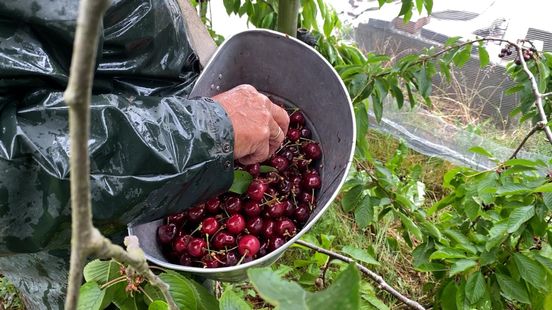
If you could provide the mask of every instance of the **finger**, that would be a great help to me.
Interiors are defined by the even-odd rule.
[[[288,113],[282,108],[277,105],[273,103],[271,103],[271,112],[274,119],[281,129],[286,136],[289,125],[290,121]]]
[[[246,165],[248,165],[262,162],[269,158],[269,145],[268,141],[267,141],[257,146],[257,147],[254,152],[241,158],[238,160],[241,164]]]
[[[279,126],[274,120],[271,120],[269,124],[269,125],[271,132],[269,139],[269,156],[271,156],[282,144],[285,138],[285,135],[283,131]]]

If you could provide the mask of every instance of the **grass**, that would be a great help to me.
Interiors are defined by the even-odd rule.
[[[9,282],[6,278],[0,275],[0,310],[23,310],[24,307],[20,299],[17,291],[13,284]]]

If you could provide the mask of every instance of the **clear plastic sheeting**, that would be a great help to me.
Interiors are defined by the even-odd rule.
[[[479,146],[490,152],[498,161],[505,161],[514,153],[515,149],[509,148],[482,137],[477,134],[451,124],[421,108],[405,109],[400,110],[389,103],[385,108],[381,122],[377,122],[372,111],[369,116],[370,127],[376,130],[393,136],[403,141],[409,147],[422,154],[433,157],[437,157],[457,165],[469,167],[478,170],[492,169],[497,166],[495,162],[484,156],[469,151],[471,147]],[[550,157],[535,153],[523,151],[518,152],[517,158],[550,160]]]

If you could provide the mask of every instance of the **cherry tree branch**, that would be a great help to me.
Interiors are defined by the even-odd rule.
[[[369,277],[372,280],[378,284],[378,288],[386,291],[403,303],[408,306],[412,309],[421,310],[425,309],[422,305],[406,297],[400,293],[395,289],[388,284],[386,282],[381,276],[375,273],[364,266],[358,263],[354,260],[350,258],[340,254],[320,247],[302,240],[297,240],[296,243],[304,246],[321,253],[325,254],[329,256],[333,259],[337,259],[349,263],[354,263],[359,270]]]
[[[84,265],[88,256],[96,255],[102,258],[113,258],[118,261],[129,265],[138,273],[143,275],[149,280],[151,284],[159,287],[171,309],[178,309],[168,290],[168,285],[162,282],[148,267],[143,251],[139,248],[137,237],[131,237],[126,240],[128,252],[118,246],[114,245],[93,226],[90,195],[90,168],[88,146],[90,122],[90,105],[96,55],[103,16],[110,4],[110,0],[82,0],[80,4],[68,85],[63,97],[69,108],[70,160],[71,211],[72,217],[71,254],[68,286],[65,309],[76,309],[78,305],[79,292],[82,280]]]
[[[513,44],[517,51],[518,55],[518,59],[520,59],[522,68],[527,75],[530,82],[533,93],[535,97],[535,104],[539,113],[541,120],[544,124],[544,130],[548,140],[552,144],[552,132],[548,124],[547,116],[544,110],[543,105],[543,98],[549,95],[540,93],[536,79],[532,72],[530,71],[524,58],[523,53],[522,46],[518,44]]]
[[[524,138],[514,152],[510,157],[510,159],[516,158],[517,155],[527,141],[533,134],[539,130],[543,130],[546,126],[547,125],[543,122],[541,121],[539,122],[538,122]]]

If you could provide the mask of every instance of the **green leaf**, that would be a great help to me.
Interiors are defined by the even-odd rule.
[[[522,224],[526,222],[533,217],[535,213],[534,206],[530,205],[532,206],[519,207],[515,209],[511,212],[509,217],[508,220],[508,233],[512,233],[518,230]]]
[[[344,194],[341,203],[345,212],[349,212],[355,209],[357,206],[362,194],[364,187],[361,185],[356,185]]]
[[[525,159],[521,159],[515,158],[517,159],[510,159],[503,163],[504,166],[514,167],[517,166],[527,167],[531,168],[539,166],[538,165],[538,163],[534,161]]]
[[[446,310],[456,310],[456,300],[454,297],[457,293],[457,288],[454,280],[450,280],[444,287],[438,299],[439,304],[440,302],[441,309]]]
[[[508,299],[521,302],[521,303],[530,304],[529,296],[525,287],[520,283],[514,280],[508,276],[500,273],[496,273],[496,277],[501,290],[501,294]]]
[[[432,253],[429,258],[430,260],[445,259],[468,258],[467,257],[464,251],[452,248],[443,248],[439,250]]]
[[[546,65],[540,61],[536,61],[536,62],[538,69],[538,88],[539,92],[543,93],[546,92],[546,88],[550,71]]]
[[[175,302],[180,309],[198,309],[198,304],[197,297],[194,291],[194,289],[186,280],[182,280],[183,277],[178,277],[176,273],[170,272],[164,272],[159,275],[162,281],[169,285],[169,291]]]
[[[227,13],[229,15],[234,12],[234,0],[224,0],[223,2]]]
[[[432,12],[433,4],[433,0],[425,0],[424,3],[424,5],[429,16]]]
[[[238,194],[242,194],[246,192],[248,187],[251,182],[253,178],[252,175],[245,171],[241,170],[235,170],[234,173],[234,177],[233,182],[229,190],[231,192],[237,193]]]
[[[507,237],[508,223],[508,219],[504,219],[496,223],[495,224],[489,231],[489,238],[487,242],[486,243],[485,248],[488,252],[489,251],[497,245],[503,242]]]
[[[266,268],[253,268],[246,270],[251,283],[255,288],[261,297],[267,302],[279,309],[283,310],[292,309],[308,309],[306,300],[307,296],[311,294],[303,289],[301,286],[294,282],[287,281],[282,279],[269,268],[265,267]]]
[[[86,282],[96,282],[101,285],[119,276],[119,264],[112,260],[104,261],[97,259],[90,262],[84,267],[83,274]]]
[[[379,265],[381,264],[366,251],[352,246],[346,246],[342,248],[342,252],[357,260],[361,261],[368,264],[375,265]]]
[[[521,277],[526,281],[532,285],[537,288],[542,292],[546,292],[548,290],[546,281],[547,275],[546,270],[538,263],[534,260],[520,253],[514,253],[513,258],[519,271]]]
[[[454,55],[453,60],[454,64],[459,67],[462,67],[470,60],[471,56],[472,44],[468,44],[458,50],[456,54]]]
[[[168,305],[165,301],[161,300],[155,300],[149,305],[148,310],[167,310],[169,309]]]
[[[352,310],[359,309],[360,297],[360,276],[355,264],[350,264],[344,271],[340,273],[336,280],[333,282],[331,286],[324,290],[310,295],[306,298],[309,309],[329,309]],[[291,308],[281,308],[284,309],[293,309]]]
[[[483,68],[489,64],[489,56],[488,52],[484,46],[482,42],[478,47],[479,59],[480,63],[480,67]]]
[[[454,275],[465,271],[477,265],[477,263],[475,260],[467,259],[460,259],[456,261],[455,261],[451,268],[449,272],[450,277],[454,276]]]
[[[401,220],[401,223],[406,227],[407,231],[414,235],[419,241],[423,241],[423,236],[421,231],[414,222],[403,214],[399,212],[397,212]]]
[[[416,7],[419,14],[423,13],[422,12],[424,1],[425,0],[416,0]]]
[[[539,192],[548,193],[552,192],[552,183],[547,183],[533,190],[533,192]]]
[[[264,165],[260,165],[260,173],[276,172],[279,171],[275,168],[271,166]]]
[[[355,209],[354,214],[356,222],[360,228],[365,228],[373,222],[374,218],[374,207],[372,204],[371,198],[369,195],[365,195],[360,203],[360,205]]]
[[[147,283],[143,288],[145,293],[144,296],[144,302],[149,305],[152,301],[148,298],[151,298],[153,301],[158,300],[164,300],[164,297],[162,293],[158,287],[154,286],[149,283]]]
[[[466,284],[465,291],[465,295],[468,300],[471,304],[475,304],[485,295],[486,291],[486,286],[484,278],[481,272],[478,272],[471,274],[468,279]]]
[[[517,85],[513,86],[505,90],[504,93],[506,95],[511,95],[520,91],[524,89],[526,85],[520,84]]]
[[[180,309],[192,309],[205,310],[216,309],[219,307],[217,299],[204,287],[192,280],[188,279],[179,273],[170,270],[158,275],[165,283],[169,284],[169,291]]]
[[[77,309],[82,310],[92,310],[101,309],[102,302],[105,295],[105,290],[101,290],[97,282],[88,282],[81,286]]]
[[[251,310],[252,308],[241,298],[231,289],[227,288],[222,295],[219,301],[220,310]]]
[[[421,70],[416,73],[416,77],[418,81],[418,89],[422,97],[427,97],[431,94],[432,82],[431,78],[428,73],[425,65],[421,66]]]
[[[272,29],[275,13],[271,12],[263,17],[261,23],[261,28]]]
[[[489,152],[483,148],[479,146],[474,146],[469,149],[469,151],[489,158],[494,158],[494,156]]]

